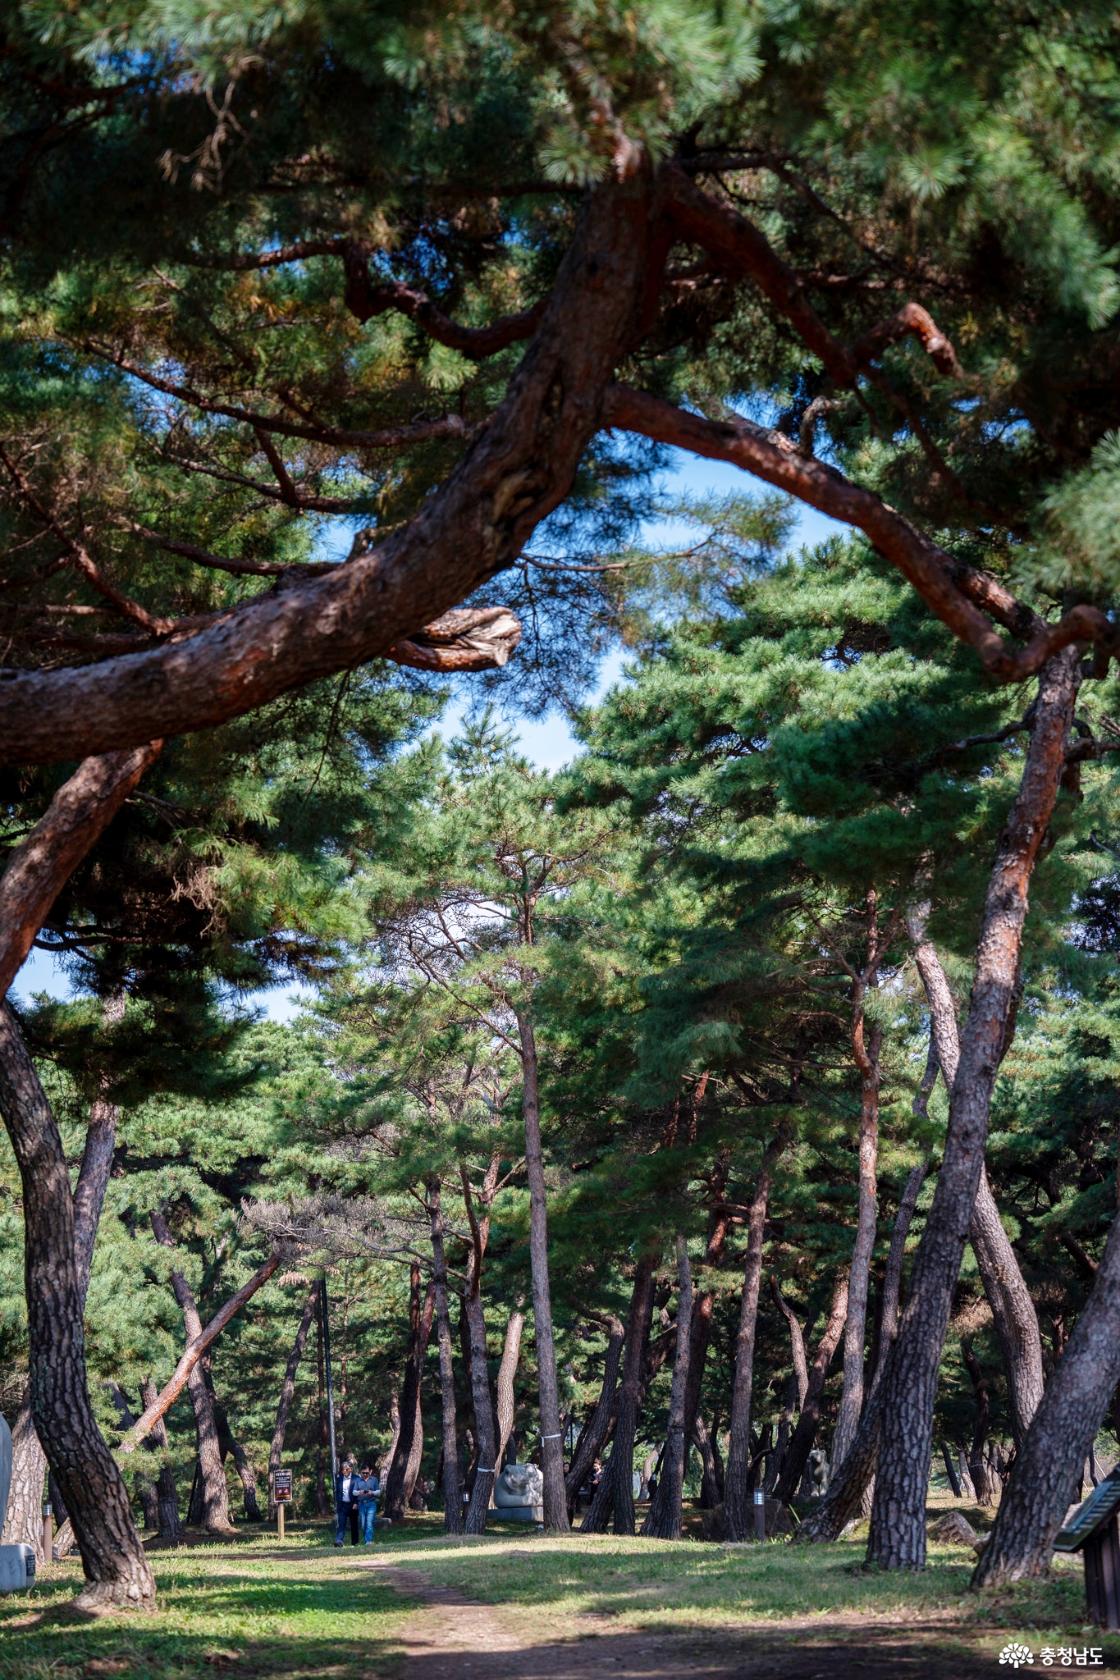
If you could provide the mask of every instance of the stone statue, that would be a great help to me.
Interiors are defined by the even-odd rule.
[[[823,1498],[828,1488],[830,1476],[830,1467],[827,1455],[823,1448],[817,1447],[809,1453],[809,1472],[814,1498]]]
[[[0,1545],[0,1592],[25,1590],[33,1581],[35,1572],[35,1555],[31,1547],[24,1544]],[[10,1489],[13,1450],[11,1432],[5,1419],[0,1414],[0,1533],[3,1529]]]
[[[543,1521],[543,1478],[541,1470],[535,1465],[510,1464],[498,1475],[494,1492],[494,1504],[498,1513],[511,1519],[536,1522]]]

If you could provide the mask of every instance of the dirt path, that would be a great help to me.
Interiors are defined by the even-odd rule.
[[[817,1623],[777,1630],[771,1623],[726,1634],[707,1629],[674,1634],[625,1626],[615,1616],[581,1614],[578,1635],[559,1637],[545,1628],[536,1640],[495,1607],[466,1597],[456,1589],[436,1584],[424,1573],[376,1559],[364,1564],[407,1597],[420,1600],[401,1641],[408,1680],[600,1680],[814,1680],[988,1680],[1001,1672],[992,1657],[971,1657],[949,1647],[944,1625],[860,1623],[858,1635],[849,1627],[838,1635]]]

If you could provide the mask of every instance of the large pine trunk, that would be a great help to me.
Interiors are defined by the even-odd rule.
[[[276,1504],[274,1496],[276,1473],[280,1468],[297,1378],[312,1320],[317,1310],[319,1297],[319,1283],[314,1283],[306,1298],[286,1365],[278,1402],[276,1421],[270,1445],[268,1461],[268,1515],[270,1520],[276,1519]]]
[[[858,1187],[857,1226],[849,1274],[848,1309],[844,1338],[843,1384],[832,1450],[832,1467],[838,1470],[854,1439],[863,1407],[870,1272],[876,1235],[877,1215],[877,1173],[881,1031],[877,1028],[866,1034],[862,984],[857,982],[857,1000],[853,1010],[852,1035],[853,1052],[861,1080],[861,1110],[858,1146]]]
[[[744,1541],[752,1534],[751,1463],[751,1410],[755,1341],[762,1270],[764,1236],[774,1165],[784,1144],[775,1138],[766,1149],[748,1214],[747,1229],[748,1239],[740,1313],[735,1349],[724,1499],[726,1537],[730,1541]]]
[[[679,1233],[676,1240],[678,1284],[677,1335],[665,1445],[662,1452],[660,1481],[642,1529],[644,1535],[664,1539],[679,1539],[682,1531],[682,1503],[686,1454],[685,1411],[693,1296],[692,1275],[685,1237]]]
[[[463,1528],[462,1490],[459,1458],[452,1336],[448,1303],[448,1291],[440,1179],[434,1175],[426,1184],[430,1232],[433,1255],[433,1300],[439,1360],[441,1406],[442,1484],[445,1533],[461,1533]]]
[[[633,1535],[635,1523],[632,1480],[634,1447],[644,1362],[653,1302],[657,1257],[652,1253],[641,1256],[636,1267],[626,1328],[623,1370],[611,1453],[590,1507],[580,1528],[585,1532],[604,1533],[613,1524],[615,1533]]]
[[[1050,1380],[1016,1460],[990,1537],[977,1565],[974,1585],[990,1586],[1045,1573],[1050,1563],[1055,1535],[1075,1494],[1085,1460],[1120,1382],[1120,1218],[1114,1219],[1091,1292]]]
[[[951,1100],[949,1125],[936,1190],[914,1266],[909,1298],[879,1389],[882,1399],[878,1468],[868,1550],[868,1563],[893,1570],[923,1568],[926,1550],[925,1512],[932,1453],[932,1423],[939,1363],[961,1259],[982,1170],[992,1089],[1012,1032],[1030,877],[1050,822],[1062,777],[1078,679],[1078,651],[1069,647],[1052,657],[1043,669],[1020,788],[999,843],[988,886],[974,972],[972,993]]]
[[[15,1020],[7,1004],[0,1004],[0,1105],[20,1172],[25,1222],[25,1279],[28,1311],[32,1419],[75,1526],[87,1584],[77,1603],[94,1610],[113,1605],[149,1605],[156,1595],[153,1577],[135,1528],[124,1480],[97,1427],[87,1388],[83,1319],[83,1292],[76,1261],[73,1201],[61,1136]]]
[[[526,1153],[526,1173],[530,1196],[530,1251],[535,1339],[538,1371],[540,1428],[540,1455],[543,1480],[543,1515],[545,1532],[565,1532],[570,1527],[564,1481],[564,1455],[557,1380],[550,1287],[547,1220],[547,1194],[544,1173],[540,1124],[538,1055],[533,1027],[529,1016],[519,1010],[517,1017],[522,1063],[522,1103]]]
[[[968,1233],[992,1313],[1007,1375],[1013,1435],[1017,1445],[1023,1441],[1042,1396],[1044,1384],[1041,1338],[1036,1312],[1012,1246],[1001,1220],[986,1172],[982,1166]],[[924,933],[928,906],[920,905],[908,917],[915,948],[915,961],[922,979],[930,1009],[931,1044],[936,1053],[947,1089],[952,1091],[960,1056],[956,1009],[948,981],[936,950]]]
[[[210,1533],[227,1534],[234,1530],[229,1509],[228,1491],[213,1393],[207,1381],[204,1361],[200,1360],[191,1370],[187,1384],[196,1427],[197,1465],[188,1521]],[[184,1274],[173,1264],[170,1275],[170,1283],[183,1318],[186,1340],[189,1344],[202,1334],[202,1324],[194,1294]],[[176,1245],[164,1212],[158,1208],[149,1215],[153,1234],[162,1247],[174,1250]]]

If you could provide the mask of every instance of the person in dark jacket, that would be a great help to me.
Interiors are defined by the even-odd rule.
[[[352,1544],[358,1544],[358,1506],[354,1496],[354,1484],[357,1479],[352,1462],[348,1459],[343,1461],[335,1481],[336,1516],[335,1547],[343,1546],[347,1526],[350,1527]]]
[[[360,1474],[353,1479],[351,1492],[358,1514],[363,1544],[370,1545],[374,1540],[377,1507],[380,1491],[380,1480],[369,1464],[363,1466]]]

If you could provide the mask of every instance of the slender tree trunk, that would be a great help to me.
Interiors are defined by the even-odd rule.
[[[432,1281],[440,1373],[442,1450],[441,1467],[445,1533],[461,1533],[463,1528],[462,1488],[460,1474],[452,1336],[448,1304],[448,1290],[440,1180],[434,1175],[427,1182],[427,1199],[433,1259]]]
[[[567,1473],[566,1484],[569,1506],[573,1509],[577,1497],[605,1443],[615,1405],[617,1385],[625,1334],[623,1323],[613,1315],[608,1318],[608,1339],[604,1357],[603,1379],[595,1407],[578,1443]]]
[[[990,1388],[968,1339],[962,1339],[961,1346],[962,1356],[972,1384],[976,1403],[976,1414],[969,1458],[969,1469],[978,1504],[987,1508],[995,1503],[995,1492],[989,1467],[984,1456],[990,1425]]]
[[[1086,1457],[1120,1381],[1120,1218],[1114,1218],[1093,1288],[1051,1377],[1022,1447],[1018,1451],[991,1536],[979,1560],[973,1582],[979,1586],[993,1586],[1047,1572],[1056,1538]]]
[[[1013,1435],[1017,1445],[1021,1444],[1040,1401],[1044,1386],[1041,1338],[1036,1311],[1013,1249],[1002,1223],[983,1165],[969,1227],[969,1235],[991,1309],[1008,1379]],[[908,922],[915,947],[915,958],[930,1007],[932,1044],[939,1059],[946,1088],[952,1092],[960,1057],[956,1009],[949,984],[935,948],[924,933],[929,906],[921,905],[912,912]]]
[[[790,1332],[792,1373],[795,1381],[797,1410],[801,1411],[804,1407],[809,1385],[809,1371],[803,1331],[796,1314],[785,1299],[775,1276],[771,1275],[770,1282],[771,1290],[775,1303],[785,1318]]]
[[[87,1584],[77,1602],[91,1609],[120,1604],[149,1605],[155,1598],[154,1580],[133,1522],[125,1482],[96,1425],[86,1382],[82,1289],[76,1264],[73,1202],[61,1136],[10,1008],[0,1004],[0,1106],[20,1171],[25,1221],[25,1279],[28,1309],[32,1419],[75,1525]]]
[[[857,1227],[849,1276],[848,1309],[844,1340],[843,1386],[832,1451],[833,1471],[839,1469],[856,1433],[863,1408],[867,1318],[870,1273],[877,1225],[877,1173],[881,1031],[877,1027],[866,1035],[862,986],[857,986],[858,998],[853,1012],[852,1035],[853,1050],[861,1081],[861,1112],[858,1149],[858,1200]]]
[[[276,1421],[270,1445],[268,1461],[268,1486],[269,1490],[268,1511],[269,1521],[276,1520],[276,1505],[274,1494],[276,1473],[280,1469],[290,1413],[295,1391],[297,1377],[311,1323],[318,1306],[319,1286],[317,1281],[311,1288],[306,1298],[286,1365],[278,1403]]]
[[[434,1291],[430,1289],[422,1300],[420,1266],[414,1261],[410,1269],[409,1346],[400,1401],[401,1430],[386,1481],[384,1507],[386,1517],[394,1522],[402,1521],[418,1472],[417,1446],[422,1450],[422,1422],[420,1404],[420,1381],[434,1310]]]
[[[496,1380],[496,1414],[498,1437],[496,1452],[496,1466],[498,1473],[502,1469],[515,1422],[515,1396],[514,1385],[519,1362],[525,1316],[520,1299],[509,1315]]]
[[[182,1542],[183,1531],[179,1516],[178,1501],[174,1469],[166,1460],[168,1438],[165,1420],[162,1416],[157,1419],[144,1444],[164,1456],[156,1481],[159,1537],[176,1547]],[[146,1412],[157,1399],[157,1390],[150,1376],[141,1385],[141,1404]]]
[[[464,1524],[465,1533],[480,1534],[484,1531],[496,1474],[496,1435],[488,1366],[484,1313],[476,1278],[471,1277],[464,1303],[469,1335],[472,1408],[475,1424],[478,1461]]]
[[[539,1382],[540,1452],[543,1481],[543,1513],[545,1532],[566,1532],[569,1526],[564,1480],[564,1458],[555,1357],[549,1271],[546,1192],[540,1126],[538,1057],[533,1025],[527,1014],[518,1010],[517,1019],[521,1051],[523,1086],[522,1102],[526,1149],[526,1172],[530,1196],[530,1251],[535,1335]]]
[[[690,1358],[685,1407],[686,1440],[693,1436],[700,1405],[715,1302],[715,1290],[708,1288],[694,1292],[693,1320],[690,1335]],[[731,1219],[726,1204],[727,1179],[730,1167],[730,1151],[720,1150],[707,1176],[709,1211],[703,1267],[706,1273],[716,1271],[723,1265]]]
[[[745,1541],[752,1532],[751,1467],[751,1409],[755,1342],[765,1229],[774,1166],[785,1144],[777,1137],[767,1146],[748,1214],[747,1229],[748,1241],[738,1331],[736,1340],[729,1425],[730,1433],[725,1480],[724,1508],[726,1536],[729,1541]]]
[[[189,1520],[211,1533],[228,1534],[234,1529],[229,1511],[228,1492],[213,1395],[207,1382],[204,1364],[201,1359],[192,1369],[186,1381],[195,1421],[199,1472]],[[171,1286],[182,1314],[187,1344],[193,1343],[202,1333],[202,1324],[193,1292],[184,1274],[173,1264],[170,1275]],[[163,1210],[153,1210],[150,1217],[153,1234],[162,1247],[174,1250],[176,1245]]]
[[[814,1440],[819,1421],[822,1397],[829,1370],[842,1336],[846,1318],[848,1280],[846,1274],[836,1284],[824,1330],[808,1371],[808,1382],[798,1421],[776,1491],[776,1497],[786,1505],[796,1496]],[[799,1537],[808,1525],[803,1523]]]
[[[329,1452],[329,1429],[326,1404],[322,1315],[321,1310],[316,1315],[317,1395],[316,1475],[315,1488],[316,1513],[321,1517],[329,1516],[332,1506],[328,1499],[326,1462]],[[396,1391],[391,1396],[391,1415],[394,1432],[389,1450],[381,1468],[381,1475],[385,1476],[396,1446],[400,1425]]]
[[[242,1486],[243,1506],[246,1521],[259,1523],[263,1520],[259,1503],[256,1472],[244,1448],[233,1434],[229,1422],[227,1408],[215,1397],[209,1361],[204,1361],[204,1367],[207,1383],[214,1405],[214,1412],[218,1430],[219,1446],[223,1462],[230,1456]]]
[[[635,1525],[632,1482],[634,1446],[642,1383],[643,1367],[652,1309],[657,1256],[651,1253],[641,1256],[636,1266],[626,1330],[622,1380],[611,1453],[590,1507],[581,1526],[584,1532],[605,1533],[612,1521],[616,1534],[633,1534]]]
[[[942,1456],[951,1490],[955,1499],[960,1500],[962,1496],[962,1488],[958,1472],[948,1443],[943,1441],[941,1445]]]
[[[720,1460],[715,1426],[710,1431],[703,1416],[697,1413],[692,1437],[701,1459],[702,1475],[700,1501],[703,1509],[711,1510],[723,1503],[724,1493],[723,1467]]]
[[[692,1275],[685,1236],[678,1234],[676,1241],[678,1282],[677,1339],[671,1388],[667,1430],[658,1487],[642,1529],[643,1535],[663,1539],[679,1539],[682,1531],[682,1505],[686,1453],[685,1412],[693,1297]]]
[[[1043,670],[1021,785],[999,845],[988,888],[974,972],[973,989],[950,1106],[950,1120],[936,1190],[914,1266],[909,1299],[879,1390],[883,1397],[876,1487],[867,1561],[882,1568],[922,1568],[926,1559],[925,1508],[931,1461],[933,1411],[939,1363],[965,1238],[981,1174],[992,1089],[1013,1029],[1022,939],[1031,874],[1050,823],[1062,775],[1078,679],[1078,649],[1066,648],[1049,660]]]

